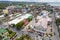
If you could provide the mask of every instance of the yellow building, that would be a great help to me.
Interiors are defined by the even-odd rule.
[[[4,10],[3,11],[4,14],[8,14],[8,10],[6,9]]]

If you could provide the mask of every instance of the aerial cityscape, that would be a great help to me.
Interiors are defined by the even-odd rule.
[[[17,1],[19,2],[14,1],[16,2],[12,1],[0,1],[0,40],[60,40],[60,6],[59,4],[57,7],[56,2],[54,6],[52,2],[49,3],[48,1],[48,3],[36,2],[21,2]]]

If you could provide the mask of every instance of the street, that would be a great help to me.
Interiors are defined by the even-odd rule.
[[[52,30],[55,34],[52,39],[53,40],[60,40],[59,37],[58,31],[55,21],[55,15],[56,14],[52,13]]]

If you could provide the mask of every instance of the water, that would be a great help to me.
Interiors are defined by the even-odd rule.
[[[60,2],[50,2],[49,4],[52,6],[60,6]]]

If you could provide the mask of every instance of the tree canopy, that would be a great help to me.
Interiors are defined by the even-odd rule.
[[[21,37],[16,39],[17,40],[32,40],[30,36],[26,34],[23,34]]]

